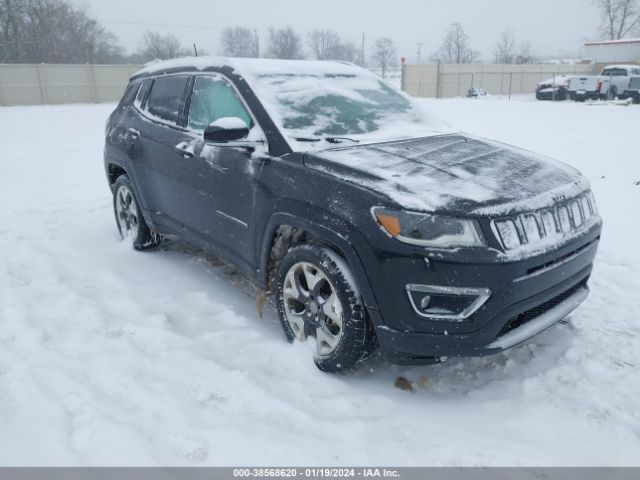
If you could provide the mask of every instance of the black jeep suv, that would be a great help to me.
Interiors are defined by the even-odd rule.
[[[349,370],[379,346],[390,360],[404,364],[434,363],[450,356],[476,356],[496,353],[525,341],[563,319],[584,300],[601,232],[601,221],[587,181],[570,167],[516,148],[455,132],[423,111],[410,98],[367,71],[347,63],[195,58],[154,64],[132,77],[124,96],[108,120],[104,160],[119,231],[137,250],[156,246],[164,235],[176,235],[230,260],[263,289],[274,294],[285,335],[289,341],[315,339],[315,362],[322,371]]]

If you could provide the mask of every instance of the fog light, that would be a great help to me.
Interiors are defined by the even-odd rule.
[[[484,289],[417,285],[413,284],[406,287],[410,302],[415,312],[422,317],[435,320],[450,321],[462,321],[468,318],[480,309],[489,298],[491,294],[490,290]]]
[[[427,295],[425,295],[420,302],[420,306],[422,310],[427,310],[431,302],[431,296]]]

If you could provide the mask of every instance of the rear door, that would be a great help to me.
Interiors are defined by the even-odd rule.
[[[252,135],[263,137],[250,110],[229,80],[217,74],[203,74],[194,76],[192,91],[188,99],[188,106],[185,116],[186,131],[177,135],[174,141],[174,162],[175,174],[182,184],[183,195],[188,201],[181,204],[180,217],[187,228],[207,242],[213,243],[238,264],[251,268],[254,264],[254,205],[258,176],[263,160],[259,155],[253,155],[245,148],[209,145],[203,141],[203,132],[207,126],[220,118],[231,117],[241,118],[252,131]]]
[[[133,162],[136,173],[136,185],[143,199],[144,206],[151,214],[154,221],[174,229],[179,229],[180,225],[177,205],[183,200],[173,175],[172,167],[175,139],[180,130],[179,120],[183,111],[189,80],[188,75],[170,75],[151,79],[146,97],[136,100],[135,104],[139,114],[132,120],[129,132],[135,144],[136,152]]]

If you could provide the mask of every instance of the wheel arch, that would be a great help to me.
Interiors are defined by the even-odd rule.
[[[269,220],[265,229],[261,245],[259,261],[258,281],[270,289],[277,264],[277,260],[293,246],[314,242],[322,243],[333,250],[347,262],[354,276],[366,307],[370,312],[373,323],[378,325],[378,319],[375,313],[379,310],[361,255],[349,239],[356,237],[361,249],[368,247],[361,236],[342,219],[336,218],[335,224],[342,225],[347,231],[338,231],[326,226],[327,221],[320,224],[310,219],[286,213],[275,213]],[[326,211],[322,216],[326,221]]]
[[[107,165],[107,175],[110,187],[112,187],[120,176],[125,175],[129,175],[125,168],[118,164],[110,161]]]

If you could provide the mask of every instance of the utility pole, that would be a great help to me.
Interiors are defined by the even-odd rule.
[[[255,44],[256,52],[255,50],[256,58],[260,58],[260,42],[258,29],[254,29],[255,40]]]
[[[421,57],[422,43],[418,43],[417,54],[417,64],[420,65],[421,63]]]
[[[364,67],[365,65],[365,34],[363,31],[362,36],[361,56],[361,66]]]

